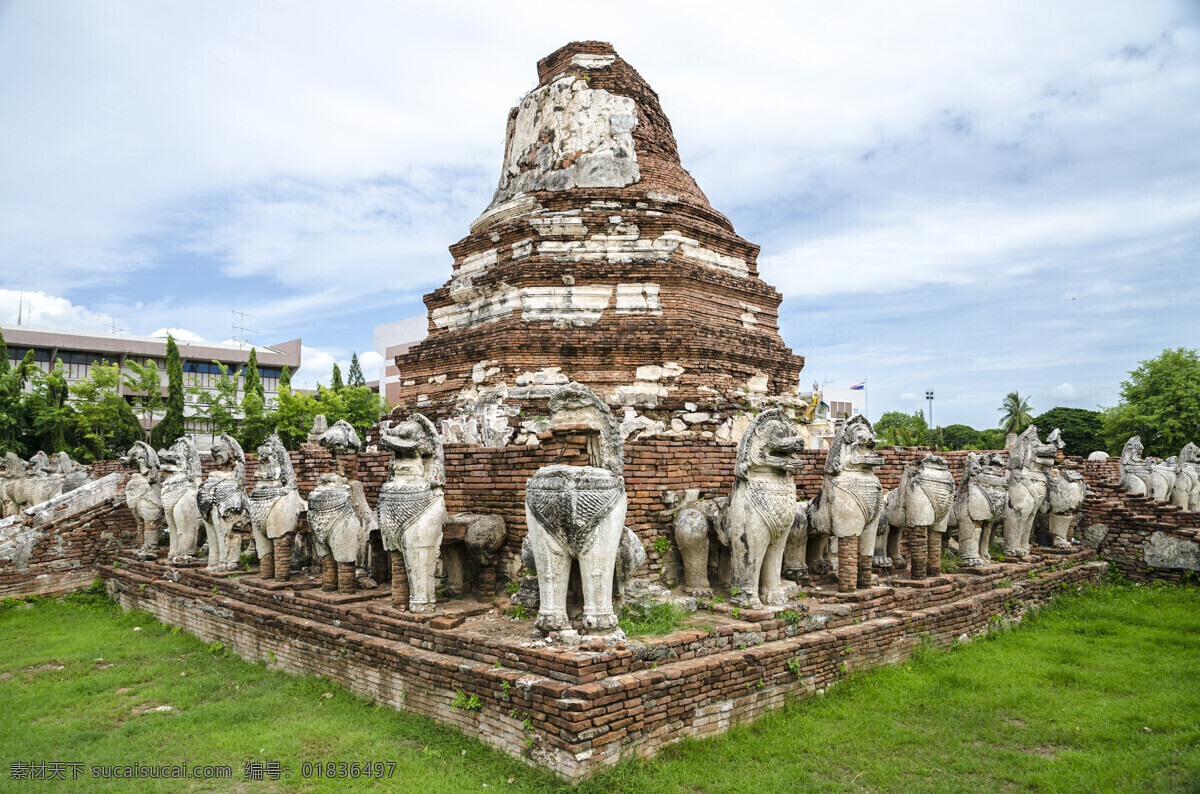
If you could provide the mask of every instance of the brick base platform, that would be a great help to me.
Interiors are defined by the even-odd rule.
[[[611,648],[530,647],[532,620],[514,621],[489,604],[467,600],[448,601],[440,612],[421,616],[392,609],[387,588],[349,597],[317,590],[308,576],[295,574],[288,587],[250,574],[219,578],[198,567],[171,567],[121,554],[119,566],[100,569],[110,593],[127,609],[142,609],[209,642],[220,641],[244,658],[294,673],[317,674],[339,681],[358,694],[447,723],[530,764],[547,767],[574,782],[626,757],[648,757],[683,737],[720,733],[739,722],[751,721],[792,698],[824,690],[847,673],[906,660],[923,641],[945,646],[963,636],[986,631],[993,618],[1016,619],[1063,588],[1099,579],[1107,567],[1088,552],[1042,556],[1036,563],[993,565],[986,575],[954,574],[839,594],[817,593],[793,605],[785,620],[772,611],[698,612],[694,627],[663,637],[627,641]],[[455,708],[457,693],[478,698],[478,709]]]

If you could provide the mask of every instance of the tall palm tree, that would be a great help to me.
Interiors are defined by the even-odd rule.
[[[999,426],[1008,433],[1019,433],[1032,423],[1032,406],[1030,406],[1027,398],[1022,398],[1016,390],[1006,395],[999,410],[1004,415]]]

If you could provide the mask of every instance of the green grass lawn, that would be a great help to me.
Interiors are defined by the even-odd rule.
[[[718,738],[675,745],[650,762],[630,762],[579,788],[586,792],[903,791],[1200,791],[1200,588],[1104,586],[1064,597],[1020,626],[948,651],[928,651],[909,664],[853,676],[823,697],[798,703]],[[554,778],[425,719],[375,706],[324,680],[291,676],[241,661],[139,614],[83,599],[43,602],[0,610],[0,789],[49,790],[48,784],[23,784],[9,779],[13,762],[56,761],[95,764],[204,764],[233,766],[232,781],[78,781],[61,787],[84,791],[274,790],[385,789],[420,792],[561,790],[567,787]],[[299,777],[304,761],[395,761],[394,775],[387,781],[361,779],[338,784]],[[246,760],[276,761],[291,769],[290,779],[274,782],[247,781],[242,772]]]

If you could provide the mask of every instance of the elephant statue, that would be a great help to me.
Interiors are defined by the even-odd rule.
[[[556,435],[584,433],[587,437],[588,465],[554,464],[540,468],[526,483],[526,513],[529,543],[536,566],[540,600],[536,627],[545,632],[571,628],[566,606],[568,583],[573,560],[578,562],[584,600],[583,627],[592,634],[609,633],[619,621],[613,607],[613,590],[619,547],[627,532],[624,524],[627,502],[623,472],[623,443],[618,424],[607,405],[582,384],[570,383],[557,389],[549,399],[550,431]]]
[[[747,608],[761,608],[763,604],[782,605],[787,603],[781,581],[784,552],[796,517],[797,493],[793,475],[804,463],[795,454],[805,449],[804,441],[781,408],[764,410],[753,420],[740,441],[734,469],[734,480],[728,505],[721,519],[730,543],[732,605]]]
[[[433,424],[422,414],[413,414],[406,420],[390,427],[380,436],[379,447],[392,453],[388,479],[382,486],[378,503],[378,522],[385,550],[389,552],[391,571],[393,605],[398,609],[408,609],[414,612],[427,612],[435,610],[436,590],[436,573],[443,530],[447,516],[444,498],[445,473],[442,443]]]
[[[251,519],[252,536],[260,562],[260,574],[262,578],[288,581],[290,577],[292,539],[301,512],[306,506],[299,493],[297,481],[289,455],[278,435],[271,435],[258,449],[258,461],[256,469],[255,486],[249,495],[248,506]]]
[[[956,495],[951,520],[958,528],[960,555],[964,566],[975,567],[990,564],[989,546],[997,524],[1003,520],[1008,502],[1008,488],[1005,476],[1005,461],[1001,454],[989,452],[981,455],[971,451],[967,457],[963,477]]]
[[[130,477],[125,486],[125,501],[136,522],[138,536],[143,538],[143,544],[134,554],[140,560],[152,560],[156,558],[161,535],[161,523],[164,517],[164,510],[160,486],[159,459],[153,448],[139,440],[121,460],[124,464],[136,466],[136,470]]]
[[[1005,557],[1022,558],[1030,556],[1029,540],[1034,520],[1047,494],[1047,472],[1053,465],[1058,448],[1056,444],[1043,442],[1039,439],[1036,426],[1030,425],[1020,435],[1010,450],[1006,476],[1008,491],[1008,503],[1005,510],[1004,529]]]
[[[216,572],[236,571],[240,560],[241,546],[239,531],[244,531],[251,523],[248,504],[245,494],[245,456],[238,442],[228,434],[222,434],[213,444],[211,450],[215,466],[197,491],[197,502],[200,514],[205,523],[209,548],[207,569]]]
[[[847,592],[870,585],[870,572],[878,524],[883,505],[882,488],[873,468],[883,463],[883,459],[875,450],[875,439],[872,426],[865,416],[856,415],[843,423],[834,438],[827,454],[822,485],[817,497],[808,503],[809,533],[836,537],[838,544],[838,592]]]
[[[908,535],[911,554],[911,575],[913,579],[923,579],[928,574],[940,572],[941,560],[941,541],[948,525],[955,495],[956,484],[944,458],[927,453],[918,465],[906,464],[899,486],[888,493],[884,500],[884,516],[880,521],[875,546],[874,563],[885,569],[891,569],[895,560],[901,556],[901,534]]]
[[[362,485],[357,478],[357,457],[362,445],[353,427],[344,420],[339,420],[318,438],[318,443],[332,453],[334,470],[319,475],[317,485],[308,497],[308,516],[316,556],[321,560],[323,590],[352,594],[357,586],[367,590],[377,585],[370,576],[368,568],[369,534],[378,529],[376,517],[367,502]],[[275,559],[279,560],[279,540]]]
[[[1194,443],[1189,443],[1183,447],[1176,460],[1176,479],[1174,487],[1171,493],[1171,503],[1185,510],[1195,511],[1200,509],[1200,449]]]
[[[158,454],[161,470],[166,473],[160,487],[164,512],[169,535],[169,546],[167,562],[173,564],[194,562],[199,532],[202,522],[196,498],[202,479],[202,472],[200,456],[190,436],[182,436],[167,450],[160,450]]]

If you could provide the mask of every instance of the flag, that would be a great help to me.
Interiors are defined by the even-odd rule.
[[[850,387],[851,390],[865,390],[866,380]]]

